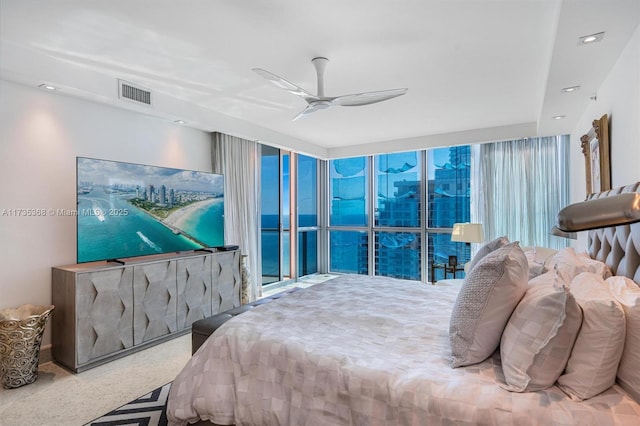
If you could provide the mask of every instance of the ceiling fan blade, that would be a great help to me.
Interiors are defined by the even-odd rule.
[[[320,99],[318,97],[310,93],[298,86],[270,72],[260,68],[254,68],[253,71],[264,78],[268,80],[277,86],[288,91],[293,94],[299,96],[303,98],[308,102]]]
[[[320,110],[321,109],[319,109],[312,105],[308,105],[305,109],[293,118],[292,121],[296,121],[304,116]]]
[[[305,99],[309,106],[293,118],[294,121],[322,109],[326,109],[336,105],[345,106],[358,106],[371,104],[391,99],[402,95],[406,93],[408,89],[406,88],[378,91],[366,92],[334,97],[325,96],[324,91],[324,72],[328,59],[324,57],[316,57],[311,60],[317,72],[318,90],[317,95],[313,95],[300,87],[286,80],[279,76],[260,68],[253,68],[253,71],[277,86],[288,91],[288,92]]]
[[[394,98],[402,95],[406,93],[408,89],[404,88],[399,89],[395,89],[380,91],[359,93],[335,97],[331,101],[332,103],[343,106],[356,106],[372,104]]]

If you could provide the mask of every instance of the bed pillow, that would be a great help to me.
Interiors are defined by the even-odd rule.
[[[582,312],[574,297],[562,281],[557,285],[555,274],[551,271],[532,280],[524,296],[515,309],[505,328],[500,345],[501,359],[505,382],[501,386],[510,391],[520,392],[541,390],[552,386],[565,368],[582,321]]]
[[[608,389],[615,383],[618,367],[623,351],[625,339],[625,315],[623,309],[608,289],[604,280],[600,275],[593,273],[582,273],[575,277],[570,286],[571,291],[582,310],[583,316],[583,321],[564,372],[558,379],[558,386],[574,400],[581,401],[592,397]]]
[[[556,254],[558,250],[548,248],[544,247],[532,246],[530,247],[523,247],[523,250],[527,259],[529,267],[529,279],[532,279],[540,275],[545,272],[545,263],[548,258]]]
[[[458,367],[478,363],[489,357],[498,347],[503,330],[513,310],[526,291],[528,271],[527,261],[522,250],[516,242],[502,247],[484,256],[465,278],[452,310],[449,333],[452,356],[452,367]]]
[[[545,271],[550,272],[556,271],[562,278],[566,285],[569,285],[575,276],[583,272],[594,272],[576,253],[574,249],[569,247],[560,250],[554,255],[548,258],[545,263]]]
[[[640,404],[640,288],[635,282],[628,278],[620,276],[614,276],[606,279],[609,290],[621,305],[625,314],[626,324],[626,340],[617,374],[617,380],[621,387],[625,390]]]
[[[610,268],[603,262],[595,259],[590,258],[588,254],[584,252],[580,252],[582,253],[577,253],[578,258],[584,263],[591,272],[596,274],[600,276],[605,280],[613,275]]]
[[[465,270],[467,274],[472,270],[474,266],[478,264],[478,262],[488,254],[510,243],[506,235],[495,239],[483,245],[478,251],[472,259],[468,263],[468,268],[465,264]]]

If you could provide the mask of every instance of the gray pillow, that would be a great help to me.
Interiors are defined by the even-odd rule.
[[[469,263],[468,267],[465,268],[468,274],[478,262],[488,254],[510,243],[506,236],[503,236],[487,243],[480,248],[476,254]]]
[[[481,362],[487,358],[497,349],[505,326],[510,316],[527,289],[528,263],[523,251],[516,242],[500,248],[484,256],[466,277],[452,310],[449,332],[453,368]]]

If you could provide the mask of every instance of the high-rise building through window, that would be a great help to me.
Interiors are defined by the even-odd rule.
[[[456,147],[335,160],[329,162],[330,207],[331,211],[329,249],[331,254],[330,271],[366,274],[373,268],[373,274],[416,280],[431,280],[431,263],[447,263],[449,256],[455,255],[461,264],[469,260],[470,250],[467,244],[451,242],[450,233],[454,223],[470,221],[470,146]],[[435,269],[439,279],[443,278],[444,269]]]
[[[322,269],[332,272],[380,275],[422,281],[431,281],[431,263],[445,263],[453,254],[461,264],[469,260],[470,252],[468,244],[450,242],[453,223],[470,221],[470,146],[465,146],[324,161],[263,145],[261,153],[261,228],[263,285],[314,273]],[[327,194],[326,211],[327,217],[323,220],[319,200],[322,194]],[[437,280],[443,278],[443,269],[436,269]],[[324,266],[320,264],[323,250],[326,254]],[[326,192],[319,191],[325,186]]]
[[[428,251],[427,264],[447,264],[450,256],[455,256],[460,265],[470,260],[470,247],[467,243],[452,242],[450,230],[455,223],[464,223],[470,221],[471,146],[444,147],[427,151],[428,165],[428,186],[427,190],[428,206]],[[436,279],[444,279],[444,269],[435,269]],[[430,282],[435,277],[429,277]]]
[[[264,285],[317,272],[330,272],[380,275],[429,282],[445,278],[445,265],[457,264],[456,278],[464,278],[463,265],[471,259],[471,244],[451,241],[453,224],[471,222],[471,170],[472,146],[459,146],[330,160],[326,161],[263,145],[261,157],[262,276]],[[147,197],[167,198],[166,191],[149,186]]]

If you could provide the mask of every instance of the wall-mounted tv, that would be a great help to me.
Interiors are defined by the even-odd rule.
[[[88,158],[77,157],[77,263],[93,261],[118,259],[220,246],[224,245],[224,175],[210,173]]]

